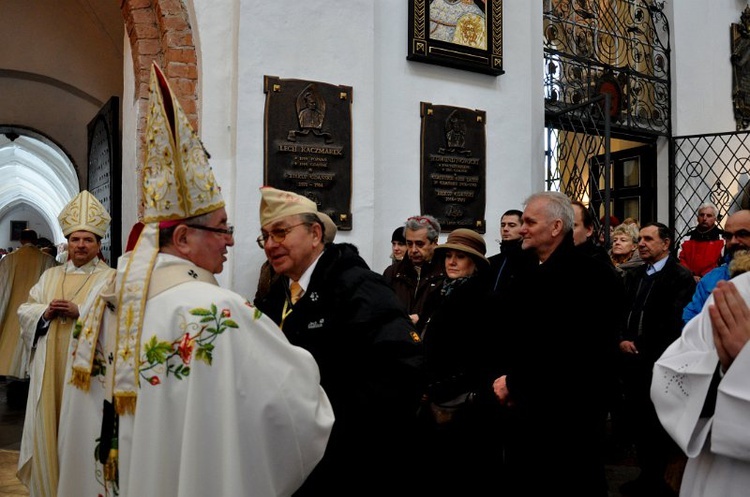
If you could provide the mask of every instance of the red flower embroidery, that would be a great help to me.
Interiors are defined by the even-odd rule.
[[[231,313],[229,309],[226,308],[222,310],[222,315],[224,318],[228,318],[231,317]]]
[[[194,341],[187,332],[185,333],[179,343],[178,348],[178,352],[184,364],[189,364],[190,362],[193,349],[194,345]]]
[[[151,385],[159,385],[161,382],[158,376],[152,376],[148,380]]]

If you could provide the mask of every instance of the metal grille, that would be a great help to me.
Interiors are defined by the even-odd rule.
[[[610,196],[611,190],[609,168],[610,141],[609,132],[609,115],[603,110],[610,107],[609,95],[600,95],[591,101],[570,107],[564,111],[546,114],[546,169],[545,174],[546,190],[563,192],[572,199],[579,200],[588,205],[599,229],[598,223],[600,207],[604,205],[605,234],[608,238]]]
[[[717,206],[719,213],[719,226],[724,226],[720,221],[737,210],[750,208],[750,132],[742,132],[676,137],[672,139],[673,162],[670,166],[670,176],[673,181],[670,210],[674,217],[672,223],[678,243],[696,223],[697,208],[704,202],[711,202]]]
[[[669,27],[666,17],[662,11],[664,2],[637,0],[544,0],[545,107],[547,112],[561,111],[570,106],[582,103],[605,91],[613,94],[612,131],[662,136],[671,135],[670,112],[670,69]]]

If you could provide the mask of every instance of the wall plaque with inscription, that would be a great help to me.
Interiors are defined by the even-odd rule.
[[[485,127],[486,115],[484,111],[447,106],[441,106],[421,102],[422,129],[421,133],[421,213],[435,216],[441,224],[441,231],[448,232],[458,228],[469,228],[483,234],[486,230],[485,214],[486,202],[486,140]]]
[[[318,210],[329,215],[341,230],[352,230],[351,199],[351,166],[352,162],[351,119],[352,87],[319,82],[264,76],[264,91],[266,95],[264,137],[265,150],[264,179],[266,185],[304,195],[317,203]]]
[[[742,14],[740,23],[732,23],[731,28],[731,43],[732,53],[730,58],[732,65],[732,95],[737,132],[750,126],[750,6],[746,6]]]

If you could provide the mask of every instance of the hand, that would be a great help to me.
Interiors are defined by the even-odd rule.
[[[56,317],[57,317],[57,312],[52,309],[50,304],[47,308],[43,314],[43,317],[45,321],[50,321]]]
[[[624,340],[620,342],[619,347],[622,352],[627,353],[634,354],[638,354],[639,352],[634,342],[635,341],[626,340]]]
[[[711,319],[714,341],[723,370],[727,371],[736,357],[750,338],[750,310],[734,284],[729,281],[720,281],[712,293],[715,302],[709,306],[709,314]]]
[[[412,314],[408,316],[410,317],[413,324],[415,325],[418,323],[419,319],[419,318],[418,314]]]
[[[56,299],[51,301],[45,314],[46,315],[49,311],[53,318],[55,317],[69,317],[76,320],[79,316],[79,311],[78,307],[74,302],[60,299]]]
[[[514,404],[510,399],[510,394],[508,388],[507,389],[506,375],[503,375],[495,380],[493,383],[493,390],[501,405],[506,405],[511,406]]]

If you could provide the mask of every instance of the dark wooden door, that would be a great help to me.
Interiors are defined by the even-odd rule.
[[[102,242],[102,252],[109,266],[115,267],[122,250],[121,233],[121,174],[122,164],[121,151],[119,98],[115,96],[110,99],[87,125],[88,137],[88,169],[86,189],[99,200],[109,213],[112,219],[111,225]]]

